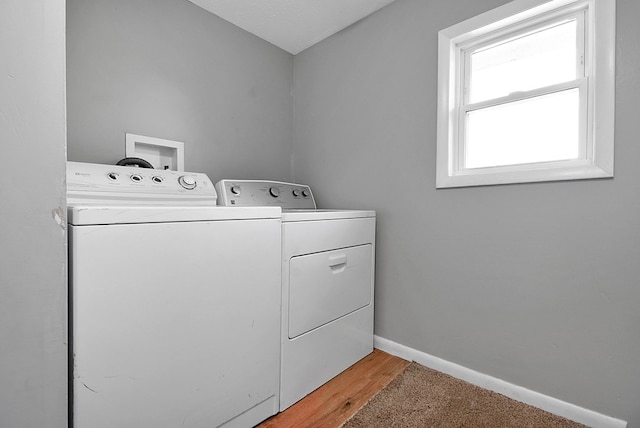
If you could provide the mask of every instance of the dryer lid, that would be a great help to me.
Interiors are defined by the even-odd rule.
[[[323,209],[312,209],[288,210],[284,209],[282,213],[282,222],[310,221],[329,220],[347,219],[376,217],[376,212],[372,210],[345,210]]]

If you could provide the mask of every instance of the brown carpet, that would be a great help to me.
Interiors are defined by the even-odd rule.
[[[414,362],[409,365],[406,370],[375,396],[349,420],[341,427],[346,428],[362,428],[459,427],[485,427],[489,428],[510,427],[583,427],[582,425],[514,400],[502,395],[476,386],[420,365]]]

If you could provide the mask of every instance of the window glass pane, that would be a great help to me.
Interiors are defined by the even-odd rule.
[[[577,20],[573,20],[520,37],[506,42],[481,49],[470,55],[470,86],[469,103],[473,103],[505,96],[518,91],[526,91],[576,79],[576,32]]]
[[[467,112],[464,168],[477,168],[562,160],[577,159],[579,155],[579,90],[577,88],[479,110]]]

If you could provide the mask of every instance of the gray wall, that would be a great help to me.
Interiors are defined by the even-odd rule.
[[[639,334],[640,266],[640,169],[633,162],[640,157],[640,145],[634,144],[640,125],[636,118],[640,71],[639,30],[635,23],[640,7],[636,0],[618,0],[616,176],[611,180],[516,185],[435,191],[436,31],[507,1],[503,0],[399,0],[387,8],[297,56],[294,62],[296,106],[294,179],[311,183],[323,206],[375,208],[379,212],[376,334],[522,386],[631,422],[631,428],[640,426]],[[207,171],[214,179],[227,176],[288,178],[292,147],[291,56],[184,1],[69,1],[69,158],[77,161],[114,162],[123,156],[125,131],[186,141],[187,169]],[[0,230],[0,426],[66,427],[66,284],[64,210],[65,121],[64,116],[64,0],[6,0],[0,4],[0,137],[6,161],[1,173],[2,223]],[[25,163],[35,174],[23,174]]]
[[[0,5],[0,142],[4,161],[0,173],[0,343],[0,426],[25,428],[66,427],[67,407],[66,291],[65,176],[65,116],[64,93],[65,63],[64,0],[2,0]]]
[[[294,57],[295,104],[294,180],[311,184],[321,206],[374,208],[378,213],[378,223],[375,332],[379,336],[585,408],[629,421],[629,427],[640,427],[640,371],[638,365],[640,350],[640,191],[638,99],[640,95],[639,1],[618,0],[616,159],[615,179],[435,190],[437,62],[437,31],[507,2],[503,0],[399,0],[375,14]]]
[[[185,0],[68,0],[67,12],[68,86],[68,160],[102,163],[114,163],[125,156],[125,132],[185,142],[185,170],[207,172],[212,180],[238,177],[290,180],[290,158],[292,150],[293,101],[291,96],[293,57],[280,49],[238,28]]]

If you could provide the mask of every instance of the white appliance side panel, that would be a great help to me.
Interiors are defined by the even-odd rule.
[[[359,246],[294,257],[290,261],[289,284],[289,314],[288,337],[293,338],[334,320],[369,304],[372,298],[372,274],[371,265],[372,244],[367,244]]]
[[[140,427],[216,427],[252,408],[264,409],[265,414],[254,414],[255,424],[275,413],[278,407],[280,314],[280,222],[276,220],[229,221],[70,227],[72,316],[74,366],[73,385],[75,428]]]

